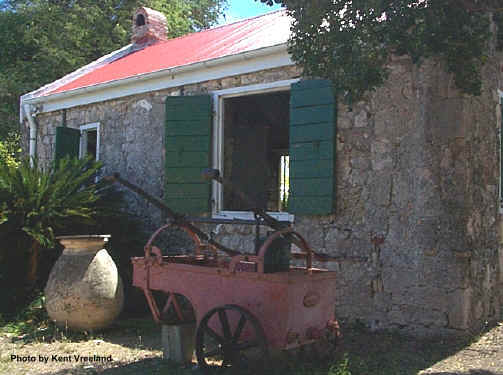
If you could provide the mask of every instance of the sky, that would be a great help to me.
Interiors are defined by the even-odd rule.
[[[268,6],[258,0],[228,0],[229,7],[225,12],[225,17],[218,22],[221,24],[225,24],[233,22],[242,19],[252,17],[272,11],[281,9],[280,5],[276,4],[272,6]]]

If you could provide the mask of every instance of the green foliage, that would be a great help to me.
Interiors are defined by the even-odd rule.
[[[13,317],[4,322],[0,322],[0,334],[6,334],[11,336],[15,336],[26,344],[33,342],[51,342],[56,340],[61,341],[81,341],[95,338],[87,332],[74,332],[64,328],[58,328],[48,315],[45,306],[45,296],[41,293],[37,293],[28,305],[23,308]]]
[[[201,30],[216,24],[219,17],[223,12],[227,5],[227,0],[174,0],[169,1],[163,0],[141,0],[139,3],[146,6],[164,13],[167,19],[169,37],[174,37]]]
[[[56,166],[44,169],[35,162],[32,168],[27,160],[22,161],[19,166],[0,164],[0,299],[8,302],[1,311],[10,315],[15,314],[32,296],[37,289],[43,289],[49,272],[61,251],[54,237],[58,235],[85,234],[112,234],[108,248],[117,265],[126,287],[126,303],[129,310],[145,311],[144,297],[136,299],[128,297],[135,294],[131,289],[132,269],[130,256],[141,256],[146,239],[138,226],[138,221],[126,214],[122,195],[111,186],[100,182],[95,183],[95,177],[102,164],[89,158],[81,159],[65,157],[58,162]],[[33,242],[41,245],[44,256],[38,257],[36,283],[27,290],[24,278],[29,271],[27,260],[33,255]]]
[[[78,0],[7,0],[0,3],[0,93],[0,140],[4,139],[8,132],[18,131],[19,107],[19,99],[20,95],[38,88],[106,54],[125,46],[129,43],[132,24],[132,13],[137,7],[143,5],[165,12],[168,23],[168,35],[172,37],[206,28],[216,23],[226,4],[226,0]]]
[[[64,158],[59,163],[57,167],[45,169],[40,167],[35,160],[33,168],[26,159],[17,167],[6,165],[0,165],[0,241],[11,236],[15,233],[23,232],[41,245],[49,247],[54,247],[54,232],[68,225],[72,222],[89,222],[97,213],[95,203],[99,198],[97,185],[91,182],[102,164],[89,159],[74,159]]]
[[[0,299],[9,302],[2,306],[2,311],[12,315],[31,298],[32,293],[44,286],[49,272],[61,249],[55,242],[55,235],[93,233],[111,233],[114,237],[114,248],[122,248],[126,257],[134,249],[142,248],[133,246],[134,240],[127,247],[119,238],[126,240],[137,234],[131,223],[123,219],[121,198],[110,186],[95,182],[95,177],[102,164],[89,158],[85,159],[70,158],[66,157],[60,160],[57,166],[42,169],[35,160],[33,168],[26,159],[17,166],[0,164]],[[36,279],[34,284],[27,284],[25,279],[31,271]],[[40,245],[44,257],[37,257],[34,243]],[[125,258],[116,254],[120,264],[125,264]],[[120,229],[128,231],[126,235],[120,233]],[[128,263],[124,268],[131,267]]]
[[[19,312],[15,318],[11,321],[2,323],[1,331],[5,333],[10,333],[18,336],[33,333],[33,329],[40,327],[41,323],[47,320],[47,314],[44,308],[44,296],[39,293],[31,302],[28,306]]]
[[[328,375],[352,375],[349,364],[349,357],[347,353],[345,353],[342,361],[336,365],[332,365],[329,370]]]
[[[0,165],[6,165],[10,166],[15,167],[19,164],[19,157],[21,150],[19,146],[19,135],[14,133],[10,133],[5,140],[0,140]]]
[[[453,74],[456,85],[464,93],[475,95],[481,94],[481,68],[486,61],[490,52],[490,39],[494,37],[498,48],[503,49],[503,20],[500,0],[437,0],[433,1],[407,0],[318,0],[314,2],[305,0],[274,0],[284,5],[294,20],[289,48],[293,58],[303,69],[306,76],[329,78],[334,82],[337,94],[344,97],[349,103],[360,99],[364,93],[383,84],[388,76],[387,65],[392,54],[410,56],[416,64],[431,56],[438,56],[444,60],[448,71]],[[494,35],[490,26],[491,18],[498,27]],[[272,0],[260,0],[271,5]]]

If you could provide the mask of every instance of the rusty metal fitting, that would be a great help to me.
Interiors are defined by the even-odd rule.
[[[337,320],[329,320],[327,323],[327,329],[331,330],[333,334],[334,332],[336,336],[337,337],[341,337],[342,335],[340,328],[340,326]]]
[[[305,335],[307,339],[314,340],[320,339],[323,335],[323,331],[321,329],[314,327],[308,327],[306,331],[306,335]]]

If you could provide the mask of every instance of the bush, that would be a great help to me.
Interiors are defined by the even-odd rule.
[[[19,145],[19,135],[11,133],[12,134],[8,134],[6,139],[0,141],[0,165],[17,166],[19,163],[18,158],[21,152],[21,149]]]
[[[58,162],[57,166],[42,168],[35,159],[33,167],[27,159],[18,164],[0,164],[0,276],[2,307],[7,314],[13,314],[33,298],[37,288],[41,290],[42,286],[37,284],[39,253],[43,248],[56,248],[55,235],[76,224],[91,224],[105,207],[97,205],[100,198],[107,190],[103,185],[94,183],[95,176],[102,164],[89,159],[64,158]]]
[[[6,319],[12,319],[43,290],[53,265],[62,252],[62,247],[54,238],[59,235],[92,234],[111,234],[111,240],[107,245],[107,249],[114,260],[124,282],[125,292],[125,311],[143,313],[147,311],[144,295],[132,287],[132,265],[129,259],[133,256],[142,256],[147,237],[141,230],[137,218],[127,213],[121,192],[108,183],[96,183],[95,179],[101,164],[89,159],[66,159],[60,160],[57,167],[43,168],[35,161],[32,167],[27,159],[17,165],[0,165],[0,298],[3,302],[0,309]]]

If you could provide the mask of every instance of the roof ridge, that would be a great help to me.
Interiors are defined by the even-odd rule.
[[[275,13],[284,12],[286,12],[286,9],[279,9],[262,14],[247,18],[246,18],[239,20],[226,24],[220,25],[207,29],[205,29],[198,31],[191,32],[177,37],[168,39],[154,44],[155,45],[168,42],[173,40],[177,40],[185,38],[198,33],[207,32],[219,29],[240,23],[243,23],[254,19],[263,17],[271,15]]]
[[[216,27],[205,30],[201,30],[204,31],[211,30],[227,26],[232,25],[236,23],[247,21],[258,18],[268,16],[275,13],[281,12],[285,12],[287,10],[285,9],[280,9],[272,11],[271,11],[261,14],[251,17],[237,20],[227,24],[215,26]]]
[[[84,73],[81,68],[60,80],[54,82],[43,88],[31,93],[31,96],[45,96],[93,85],[182,66],[213,59],[217,59],[254,50],[286,43],[289,33],[291,19],[284,8],[228,24],[170,39],[139,48],[139,46],[130,45],[119,55],[117,50],[111,54],[115,57],[104,64],[96,64],[100,59],[90,64],[92,68]]]

